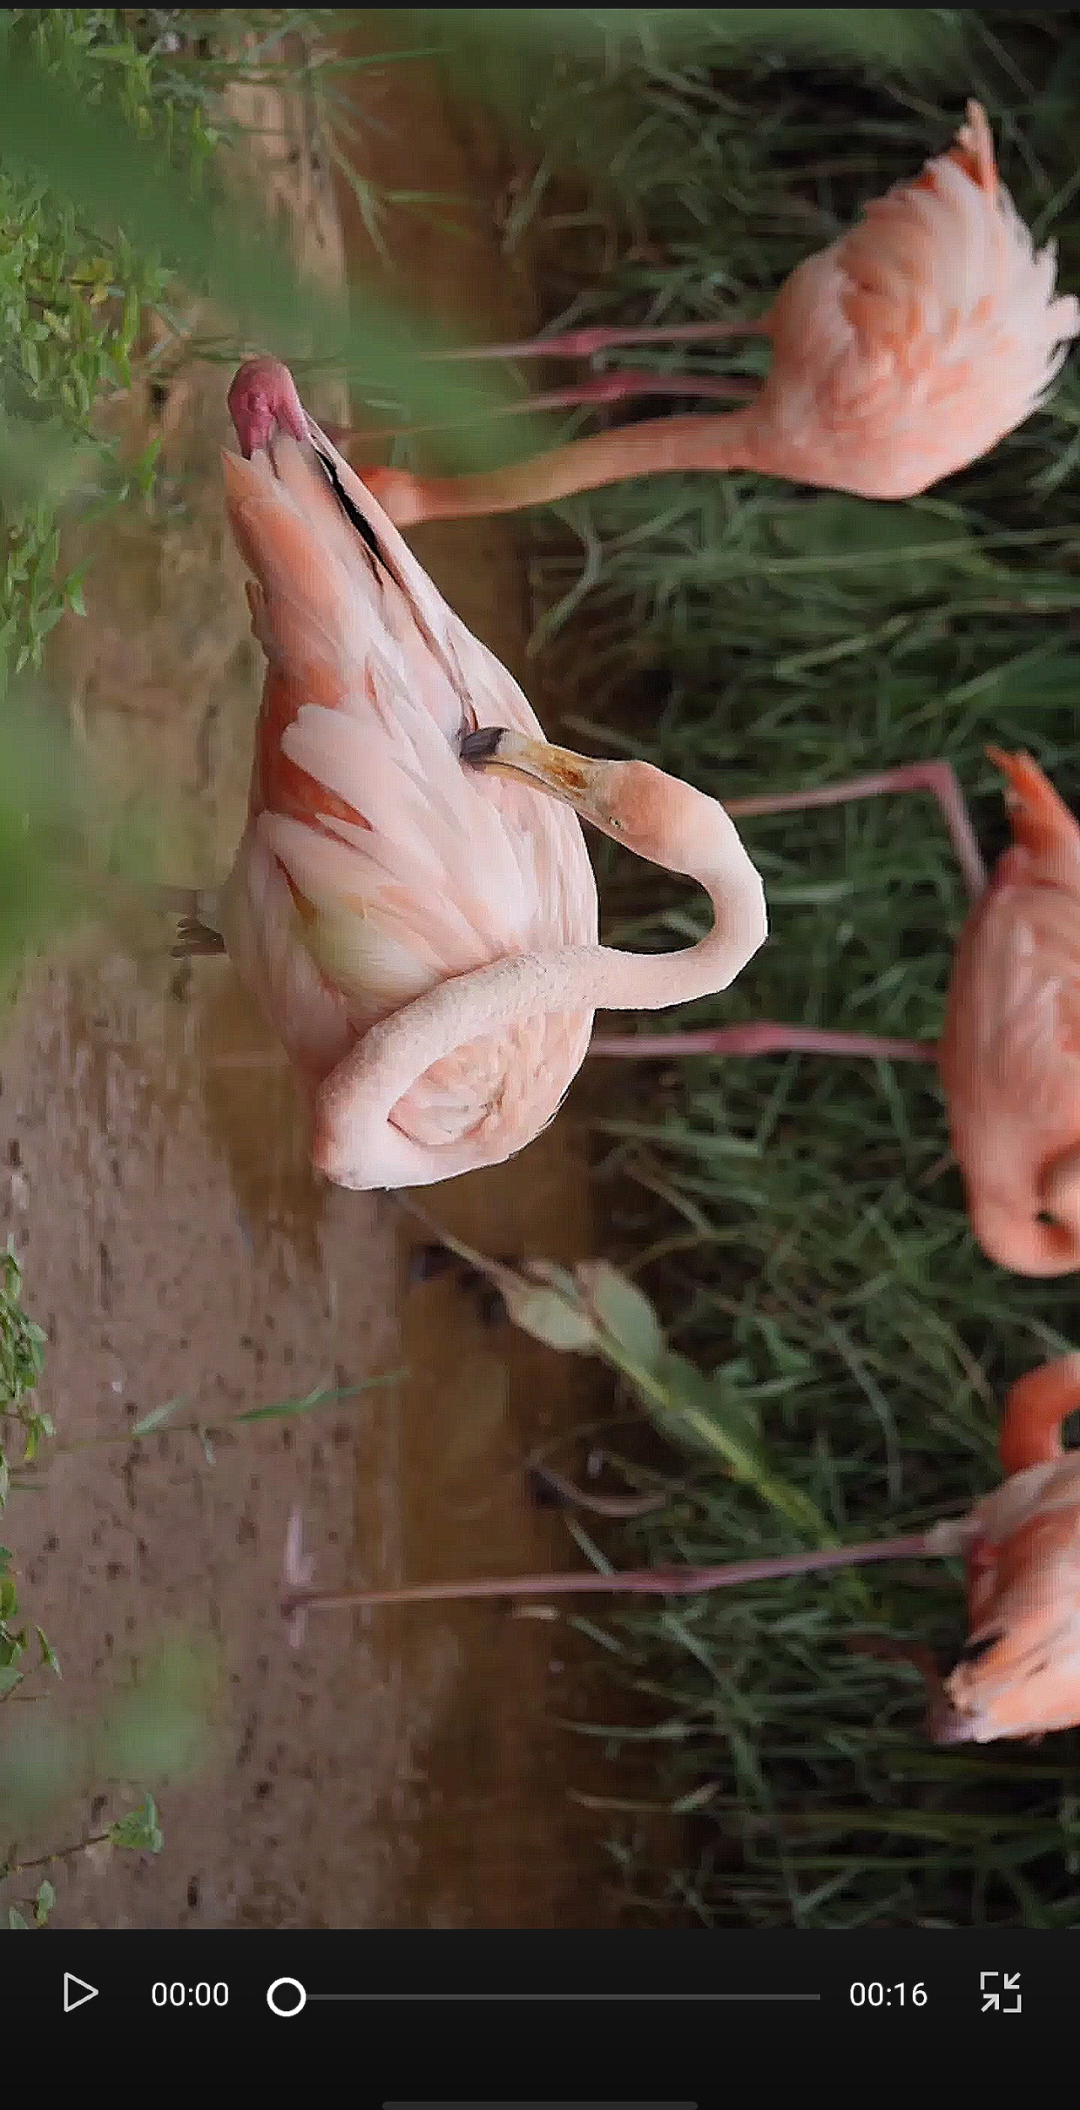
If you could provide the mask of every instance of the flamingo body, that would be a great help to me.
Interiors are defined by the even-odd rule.
[[[584,438],[524,463],[459,479],[418,477],[397,468],[364,469],[365,480],[398,524],[556,502],[578,491],[657,472],[750,470],[872,499],[909,499],[986,454],[1040,405],[1080,327],[1080,305],[1072,295],[1055,296],[1056,252],[1052,242],[1039,251],[999,178],[985,111],[972,100],[953,146],[865,209],[860,223],[794,269],[762,322],[742,326],[770,337],[773,361],[756,399],[731,413],[670,416]],[[708,335],[705,325],[608,333],[614,342]],[[730,334],[740,326],[720,323],[713,335]],[[632,377],[622,376],[619,392],[632,394]],[[603,343],[604,331],[575,334]]]
[[[989,751],[1009,779],[1014,838],[966,921],[956,949],[939,1055],[954,1150],[964,1176],[972,1227],[985,1252],[1003,1266],[1031,1275],[1052,1276],[1080,1267],[1080,826],[1031,757]]]
[[[373,498],[298,405],[297,427],[237,425],[255,445],[250,460],[224,455],[228,518],[254,579],[248,589],[255,635],[268,656],[246,825],[231,874],[219,894],[220,928],[229,954],[310,1090],[320,1086],[371,1026],[441,983],[506,955],[596,941],[597,891],[580,824],[571,808],[502,778],[464,769],[458,755],[462,731],[490,719],[542,740],[541,728],[516,681],[449,609]],[[436,1062],[394,1105],[393,1123],[429,1157],[435,1179],[440,1148],[468,1140],[477,1164],[498,1162],[526,1143],[554,1114],[586,1052],[593,1013],[583,1005],[568,1013],[543,1012],[479,1037]],[[313,450],[332,460],[341,484],[368,528],[377,554],[342,511]]]
[[[549,746],[517,683],[447,607],[384,514],[300,403],[291,375],[277,360],[253,360],[238,371],[228,399],[244,457],[224,456],[228,518],[248,569],[252,626],[268,660],[245,832],[231,873],[199,932],[212,923],[306,1085],[314,1117],[313,1160],[337,1184],[356,1189],[426,1184],[507,1159],[552,1119],[586,1052],[595,1006],[661,1008],[727,987],[768,935],[762,882],[721,804],[645,763],[594,761]],[[638,956],[598,946],[596,886],[575,811],[643,857],[696,878],[714,900],[714,928],[696,945],[674,955]]]
[[[947,1684],[948,1711],[935,1724],[940,1742],[988,1742],[999,1738],[1035,1736],[1080,1725],[1080,1452],[1062,1450],[1061,1423],[1080,1403],[1080,1355],[1073,1353],[1027,1374],[1012,1388],[1005,1407],[1001,1452],[1008,1478],[971,1513],[975,1532],[967,1554],[969,1641]]]
[[[972,101],[953,147],[928,162],[921,173],[865,206],[862,220],[829,247],[797,267],[774,302],[768,321],[774,359],[761,396],[750,410],[732,414],[751,431],[748,465],[806,483],[877,499],[908,499],[987,453],[1039,406],[1080,326],[1080,307],[1073,296],[1055,297],[1056,253],[1052,243],[1039,252],[997,174],[986,113]]]

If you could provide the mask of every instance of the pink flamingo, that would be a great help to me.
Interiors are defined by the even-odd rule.
[[[459,358],[590,356],[619,345],[686,342],[756,334],[770,339],[773,363],[762,387],[747,405],[720,417],[707,413],[665,417],[572,442],[525,463],[460,478],[422,477],[397,468],[364,467],[362,478],[396,524],[514,510],[630,478],[661,472],[747,470],[871,498],[909,499],[987,453],[1040,405],[1080,327],[1080,306],[1072,295],[1055,298],[1056,254],[1053,242],[1039,252],[998,175],[986,114],[971,100],[954,145],[866,208],[861,222],[794,270],[763,319],[648,328],[588,329],[522,343],[464,349]],[[736,395],[747,391],[736,381],[626,374],[598,376],[583,386],[521,406],[600,403],[649,394]]]
[[[518,684],[451,612],[384,513],[303,408],[289,371],[277,360],[252,360],[235,375],[228,401],[243,455],[224,454],[228,518],[253,579],[247,588],[254,632],[268,659],[246,826],[232,871],[218,893],[200,895],[180,949],[226,951],[280,1038],[312,1105],[314,1165],[341,1186],[360,1189],[427,1184],[507,1159],[551,1121],[586,1053],[595,1006],[660,1008],[727,987],[768,935],[762,886],[733,825],[717,801],[643,763],[590,761],[549,745]],[[596,887],[577,814],[645,857],[695,877],[714,901],[715,925],[702,944],[665,957],[638,957],[598,946]]]
[[[990,1259],[1018,1274],[1070,1274],[1080,1267],[1080,826],[1030,755],[1009,755],[992,746],[986,752],[1007,778],[1014,838],[988,882],[960,787],[948,762],[922,762],[820,789],[729,802],[732,815],[784,812],[905,789],[931,791],[943,810],[973,902],[953,960],[941,1040],[897,1040],[764,1021],[682,1034],[596,1034],[592,1055],[768,1055],[794,1053],[937,1062],[949,1111],[949,1133],[964,1180],[972,1230]]]
[[[893,789],[918,788],[933,791],[944,811],[973,901],[956,949],[940,1043],[888,1039],[765,1022],[662,1036],[596,1036],[590,1052],[596,1056],[754,1055],[785,1051],[937,1062],[948,1105],[952,1145],[963,1175],[973,1231],[984,1252],[1001,1266],[1028,1276],[1057,1276],[1080,1268],[1080,826],[1031,756],[986,750],[1007,777],[1014,840],[999,861],[988,884],[958,782],[948,763],[919,764],[811,792],[729,801],[730,813],[745,816],[838,802]]]
[[[951,1744],[1033,1736],[1080,1725],[1080,1452],[1063,1451],[1061,1424],[1080,1404],[1080,1354],[1073,1353],[1027,1374],[1012,1387],[1005,1404],[1000,1449],[1006,1480],[965,1515],[906,1537],[706,1568],[684,1567],[493,1578],[383,1590],[313,1588],[311,1558],[303,1552],[300,1512],[293,1511],[286,1537],[281,1608],[296,1646],[302,1641],[307,1612],[450,1601],[583,1595],[687,1596],[720,1588],[886,1560],[965,1556],[968,1587],[969,1639],[949,1679],[942,1680],[926,1651],[875,1639],[853,1644],[867,1653],[910,1657],[924,1673],[930,1696],[929,1732],[936,1742]]]

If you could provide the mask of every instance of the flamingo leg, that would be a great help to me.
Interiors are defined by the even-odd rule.
[[[596,1056],[665,1058],[692,1054],[751,1055],[789,1051],[853,1057],[934,1062],[937,1052],[936,1043],[828,1031],[771,1022],[758,1022],[673,1035],[594,1036],[589,1053]],[[935,798],[944,816],[970,896],[977,900],[986,884],[986,872],[961,788],[951,763],[938,761],[911,764],[803,792],[734,799],[723,803],[733,818],[827,806],[896,791],[925,790]]]
[[[964,1519],[893,1540],[834,1547],[788,1556],[727,1563],[712,1567],[655,1568],[598,1573],[593,1571],[494,1578],[386,1589],[351,1588],[323,1590],[310,1587],[311,1560],[302,1556],[301,1524],[294,1512],[288,1530],[281,1602],[282,1615],[289,1621],[310,1611],[470,1600],[605,1594],[685,1596],[722,1588],[888,1560],[952,1557],[967,1543]]]
[[[714,377],[679,374],[652,374],[639,370],[626,370],[621,372],[596,376],[572,389],[559,390],[523,399],[521,403],[503,407],[499,414],[516,414],[526,410],[557,409],[609,404],[648,396],[751,400],[759,393],[759,383],[724,376]]]
[[[986,871],[960,784],[952,765],[944,760],[909,764],[802,792],[736,799],[724,802],[727,812],[735,818],[828,806],[899,791],[923,790],[930,793],[938,803],[950,835],[972,901],[979,899],[986,885]]]
[[[574,388],[546,392],[497,407],[491,415],[501,417],[606,404],[653,396],[751,401],[759,392],[758,383],[733,377],[695,376],[682,374],[658,375],[636,370],[596,376]],[[405,436],[411,437],[452,429],[443,423],[418,426],[384,427],[371,431],[327,425],[323,430],[341,452],[375,440]]]
[[[592,327],[510,343],[455,348],[437,356],[452,360],[517,360],[548,357],[589,359],[610,349],[638,345],[691,343],[733,336],[769,335],[769,318],[759,318],[660,326]]]

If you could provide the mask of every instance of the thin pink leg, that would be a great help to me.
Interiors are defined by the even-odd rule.
[[[851,1058],[865,1057],[889,1060],[935,1062],[938,1043],[813,1029],[779,1023],[761,1021],[748,1024],[665,1035],[594,1036],[588,1052],[592,1056],[635,1058],[663,1058],[702,1054],[738,1056],[753,1056],[784,1052],[816,1053]]]
[[[283,1580],[281,1611],[288,1620],[310,1611],[485,1599],[617,1594],[687,1596],[706,1591],[887,1560],[951,1557],[963,1546],[963,1520],[892,1540],[834,1547],[797,1555],[727,1563],[718,1566],[528,1575],[376,1590],[362,1589],[319,1590],[309,1587],[310,1561],[301,1555],[297,1521],[290,1521]]]
[[[780,1052],[805,1052],[841,1056],[934,1062],[938,1051],[935,1042],[884,1038],[826,1031],[769,1022],[756,1023],[670,1035],[594,1036],[589,1051],[590,1055],[629,1058],[673,1057],[694,1054],[749,1056]],[[985,887],[986,873],[958,779],[950,763],[940,761],[911,764],[808,791],[725,800],[725,810],[734,818],[827,806],[895,791],[925,790],[935,797],[943,813],[969,893],[977,900]]]
[[[726,811],[735,818],[827,806],[896,791],[925,790],[936,799],[944,817],[966,885],[973,900],[979,899],[986,885],[986,872],[959,781],[951,764],[943,760],[909,764],[832,785],[794,793],[752,797],[724,801]]]
[[[525,399],[521,403],[503,407],[499,414],[524,410],[569,408],[594,404],[607,404],[645,396],[685,396],[706,398],[752,400],[759,392],[759,383],[728,377],[647,374],[640,371],[624,371],[619,373],[598,376],[572,389],[556,391]]]
[[[627,372],[598,376],[574,388],[547,392],[498,406],[490,415],[500,417],[526,413],[606,404],[650,396],[751,401],[759,392],[759,384],[731,377],[667,375]],[[399,436],[413,436],[450,429],[449,424],[431,424],[419,426],[385,427],[370,430],[329,426],[323,428],[334,445],[344,452],[347,446]]]
[[[732,320],[678,325],[613,328],[589,327],[552,336],[505,344],[461,347],[435,355],[449,360],[489,360],[499,358],[513,360],[548,357],[588,359],[616,347],[649,344],[671,344],[713,340],[730,336],[768,335],[768,318],[755,320]]]

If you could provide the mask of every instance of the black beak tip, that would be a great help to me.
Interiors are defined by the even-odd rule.
[[[479,728],[462,736],[459,752],[462,760],[477,765],[495,758],[504,735],[506,728],[489,726]]]

